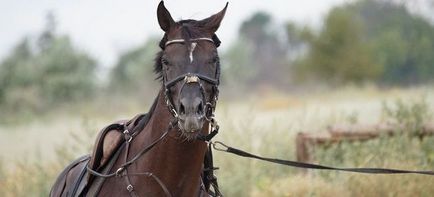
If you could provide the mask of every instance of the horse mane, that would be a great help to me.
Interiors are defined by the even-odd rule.
[[[176,25],[181,26],[181,33],[182,39],[186,40],[186,44],[189,44],[190,40],[191,39],[200,37],[201,31],[203,24],[200,23],[200,21],[189,19],[185,20],[181,20],[176,23]],[[156,80],[162,80],[162,64],[161,59],[163,55],[163,50],[164,52],[166,42],[168,41],[167,34],[166,32],[163,37],[159,42],[159,46],[161,50],[156,54],[156,58],[154,60],[154,73],[157,75]],[[221,42],[218,37],[214,33],[211,39],[212,39],[216,47],[220,46]],[[220,67],[220,65],[217,66]]]

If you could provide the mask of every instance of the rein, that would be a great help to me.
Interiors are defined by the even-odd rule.
[[[238,156],[255,159],[287,166],[310,169],[328,170],[339,171],[352,172],[356,173],[375,174],[418,174],[434,176],[434,171],[406,170],[395,169],[381,168],[341,168],[315,164],[299,162],[272,158],[263,157],[235,148],[229,146],[219,141],[210,142],[215,150],[229,153],[234,154]]]

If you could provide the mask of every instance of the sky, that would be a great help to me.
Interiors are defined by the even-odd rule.
[[[90,54],[98,60],[101,65],[107,67],[113,65],[122,52],[132,47],[141,45],[151,36],[162,36],[163,32],[159,28],[155,11],[160,0],[26,0],[0,0],[0,60],[6,56],[19,40],[28,35],[35,36],[44,29],[46,13],[51,10],[56,17],[58,33],[69,35],[77,48]],[[277,24],[282,24],[286,21],[290,20],[300,24],[308,24],[314,26],[320,25],[323,18],[329,9],[348,0],[235,0],[231,0],[227,12],[220,28],[217,33],[222,42],[222,48],[229,46],[231,41],[235,40],[240,23],[257,11],[264,11],[270,13]],[[203,19],[221,10],[228,0],[165,0],[165,5],[175,20],[184,19]]]

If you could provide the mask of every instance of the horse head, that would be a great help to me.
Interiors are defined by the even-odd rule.
[[[218,89],[220,74],[220,65],[217,47],[221,44],[215,33],[218,29],[226,11],[227,5],[220,12],[202,20],[183,20],[175,22],[169,12],[161,1],[157,9],[158,21],[161,28],[164,32],[164,36],[160,42],[160,46],[161,50],[156,58],[155,71],[162,80],[167,105],[170,111],[177,121],[182,134],[186,139],[191,140],[199,136],[205,122],[211,121],[218,96]]]

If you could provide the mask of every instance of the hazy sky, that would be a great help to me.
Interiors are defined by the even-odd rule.
[[[163,35],[157,23],[156,10],[159,0],[35,0],[0,0],[0,59],[4,58],[12,47],[25,35],[30,35],[34,36],[44,28],[46,12],[52,10],[57,18],[59,32],[70,35],[75,45],[98,59],[102,65],[108,66],[114,63],[119,53],[133,46],[141,45],[150,35]],[[228,11],[220,29],[217,33],[222,41],[222,47],[227,47],[236,36],[240,23],[256,11],[262,10],[271,14],[278,24],[288,20],[292,20],[298,23],[319,24],[322,18],[332,6],[345,2],[344,0],[246,0],[231,0],[229,4]],[[165,4],[175,19],[202,19],[221,10],[228,0],[166,0]]]

